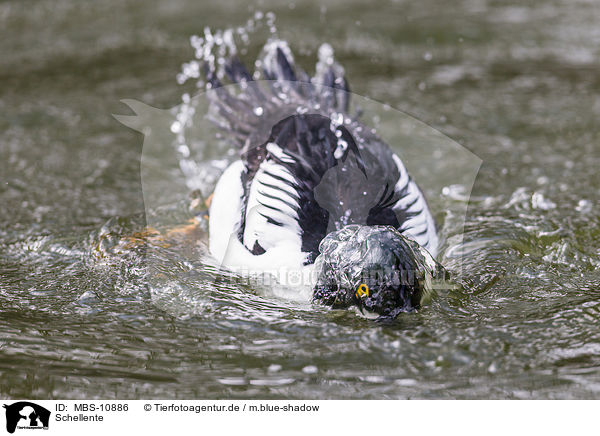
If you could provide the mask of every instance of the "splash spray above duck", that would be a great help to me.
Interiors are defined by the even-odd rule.
[[[256,64],[256,72],[251,74],[237,56],[231,44],[218,62],[208,49],[199,68],[206,81],[207,95],[210,101],[209,117],[240,151],[240,157],[225,170],[216,185],[209,212],[209,251],[224,267],[244,272],[276,272],[281,280],[282,273],[301,272],[311,288],[313,301],[338,308],[355,306],[368,317],[393,318],[400,313],[417,309],[439,266],[433,259],[438,249],[436,227],[424,196],[397,155],[370,129],[349,114],[350,93],[344,70],[334,59],[331,47],[326,44],[321,46],[315,75],[311,77],[296,65],[291,50],[284,41],[273,38],[267,42]]]

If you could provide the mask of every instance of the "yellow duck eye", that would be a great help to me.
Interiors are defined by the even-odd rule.
[[[361,298],[368,297],[369,295],[369,287],[365,284],[363,283],[359,285],[356,292],[357,296]]]

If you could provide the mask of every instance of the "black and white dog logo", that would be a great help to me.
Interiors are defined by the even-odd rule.
[[[50,411],[43,407],[31,402],[22,401],[7,405],[2,405],[6,410],[6,428],[9,433],[14,433],[17,428],[22,429],[48,429],[50,416]]]

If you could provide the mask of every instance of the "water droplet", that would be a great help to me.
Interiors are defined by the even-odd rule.
[[[576,205],[576,210],[581,213],[588,213],[592,211],[592,204],[589,200],[583,199],[579,201],[577,207]]]
[[[549,178],[545,176],[539,176],[536,181],[538,185],[544,185],[548,183],[549,182]]]
[[[181,157],[188,158],[190,155],[190,151],[187,145],[183,144],[179,146],[178,145],[177,151],[183,156]]]
[[[556,204],[550,200],[545,198],[543,194],[536,191],[532,196],[531,201],[533,209],[545,210],[556,209]]]
[[[282,368],[282,366],[278,364],[272,364],[268,367],[267,371],[273,373],[273,372],[277,372],[281,370]]]
[[[181,129],[181,125],[178,121],[174,121],[171,125],[170,130],[174,133],[179,133]]]
[[[348,145],[346,141],[340,139],[339,141],[338,139],[338,145],[335,151],[334,152],[334,158],[337,159],[341,159],[346,151],[348,147]]]
[[[307,365],[309,366],[305,366],[302,370],[303,373],[308,374],[314,374],[318,372],[318,368],[316,366],[312,365]]]
[[[263,108],[261,107],[255,107],[253,110],[254,114],[258,116],[261,116],[263,113]]]

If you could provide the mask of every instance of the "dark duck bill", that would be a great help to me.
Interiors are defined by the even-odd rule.
[[[222,71],[215,70],[214,62],[206,62],[203,67],[208,86],[207,95],[212,104],[209,116],[240,149],[240,159],[233,162],[220,178],[215,190],[210,210],[209,229],[211,254],[226,268],[241,272],[277,274],[282,271],[310,271],[313,301],[337,308],[356,307],[365,315],[390,318],[419,308],[437,267],[430,254],[436,255],[438,241],[435,224],[423,194],[409,175],[400,158],[370,129],[349,114],[350,94],[343,68],[334,61],[331,46],[321,46],[315,76],[311,77],[295,65],[291,51],[284,41],[268,41],[256,65],[258,70],[251,74],[234,55],[215,64],[222,66]]]

